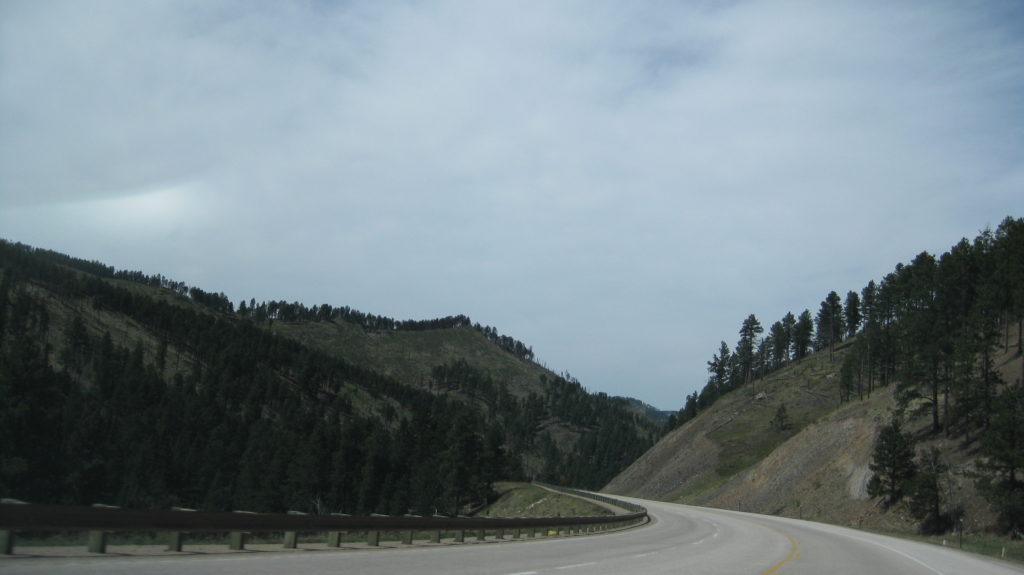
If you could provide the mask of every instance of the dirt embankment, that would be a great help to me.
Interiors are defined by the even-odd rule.
[[[917,525],[900,504],[888,510],[867,495],[871,456],[880,428],[889,422],[895,404],[893,386],[873,390],[872,395],[841,404],[838,400],[838,372],[845,350],[829,361],[826,354],[818,354],[756,383],[729,393],[693,420],[673,431],[604,488],[605,492],[685,503],[816,520],[856,527],[911,532]],[[978,493],[971,474],[978,456],[976,443],[966,443],[962,437],[950,438],[930,434],[930,418],[907,421],[905,428],[918,437],[917,451],[938,447],[950,468],[944,489],[950,503],[963,506],[969,531],[981,531],[993,526],[995,518],[988,504]],[[1022,357],[1017,351],[1015,329],[996,360],[1005,382],[1020,380]],[[790,430],[780,430],[772,425],[772,418],[783,403],[790,418]]]

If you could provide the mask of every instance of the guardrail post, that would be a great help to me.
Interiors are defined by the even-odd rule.
[[[464,529],[460,529],[455,532],[455,542],[462,543],[466,542],[465,541],[465,536],[466,530]]]
[[[14,532],[7,530],[0,530],[0,554],[9,555],[13,553]]]
[[[293,531],[288,531],[284,533],[283,548],[290,549],[295,549],[297,546],[297,532]],[[289,515],[305,515],[307,514],[299,511],[290,510],[286,513]]]
[[[102,554],[106,552],[106,532],[102,531],[97,531],[89,531],[88,536],[88,544],[87,548],[88,552]]]
[[[536,528],[530,528],[528,531],[528,538],[535,538],[536,536]]]
[[[327,543],[328,547],[340,547],[342,531],[333,531],[328,533],[328,539]],[[331,513],[332,516],[339,516],[348,517],[348,514],[340,513]]]
[[[244,550],[246,542],[246,533],[242,532],[229,532],[229,550]],[[256,512],[239,510],[235,510],[233,513],[254,514]]]
[[[166,551],[173,551],[178,552],[182,551],[182,532],[168,532],[166,536],[167,544]]]
[[[106,552],[107,539],[105,531],[90,531],[88,537],[88,546],[87,548],[89,552],[102,554]],[[91,507],[101,508],[116,509],[119,507],[98,503],[94,503]]]
[[[514,530],[513,535],[513,539],[521,539],[522,530],[518,528]]]
[[[375,547],[379,546],[380,536],[380,532],[376,530],[371,530],[367,532],[367,545],[370,546]]]
[[[486,536],[486,530],[483,528],[478,528],[476,531],[476,537],[477,541],[484,541]]]
[[[439,529],[438,531],[434,531],[431,533],[430,542],[432,543],[439,544],[441,540],[442,533]]]
[[[167,532],[167,546],[166,550],[169,551],[182,552],[183,532]],[[182,507],[172,506],[170,510],[175,511],[193,512],[196,510]]]
[[[401,543],[405,545],[411,545],[413,541],[413,537],[414,533],[412,530],[403,531]]]
[[[505,531],[504,529],[498,529],[496,532],[495,539],[498,540],[503,540]]]

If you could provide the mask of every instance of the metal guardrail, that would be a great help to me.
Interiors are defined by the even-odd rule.
[[[181,551],[181,533],[206,532],[231,532],[230,548],[244,549],[244,534],[255,532],[285,532],[285,547],[295,547],[295,533],[300,532],[328,532],[328,545],[338,547],[340,532],[367,532],[367,544],[378,545],[380,532],[403,532],[403,543],[410,543],[414,532],[430,532],[432,540],[437,540],[441,531],[456,532],[455,541],[463,541],[466,531],[475,531],[479,540],[488,531],[494,531],[500,539],[506,530],[512,530],[517,538],[522,530],[532,530],[528,536],[536,536],[536,529],[567,529],[571,532],[600,531],[636,524],[647,520],[646,512],[618,515],[583,517],[507,518],[459,517],[371,516],[272,514],[241,512],[211,512],[172,510],[137,510],[102,507],[68,506],[32,504],[0,504],[0,553],[12,553],[14,531],[89,531],[89,551],[105,553],[107,531],[168,532],[168,549]]]

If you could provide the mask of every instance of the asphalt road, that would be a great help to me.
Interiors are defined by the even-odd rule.
[[[86,574],[253,574],[300,573],[304,575],[359,573],[364,574],[528,575],[617,574],[794,574],[979,575],[1024,574],[1024,568],[936,546],[887,537],[812,522],[644,501],[655,521],[646,526],[610,534],[505,542],[338,551],[324,550],[149,557],[11,558],[0,561],[0,573],[21,574],[79,573]]]

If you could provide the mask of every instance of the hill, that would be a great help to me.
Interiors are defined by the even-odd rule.
[[[626,401],[588,393],[579,382],[550,372],[531,362],[532,351],[521,343],[461,317],[405,323],[332,306],[308,308],[299,304],[241,302],[237,308],[224,296],[160,276],[122,270],[46,250],[0,240],[0,397],[0,494],[36,502],[89,504],[97,501],[131,507],[328,511],[358,513],[457,512],[481,504],[495,479],[530,478],[595,486],[603,484],[650,445],[658,427],[627,408]]]
[[[880,321],[867,315],[856,331],[831,345],[818,333],[818,352],[772,365],[755,366],[766,374],[721,390],[712,388],[694,396],[676,418],[684,421],[603,489],[611,493],[831,522],[850,526],[901,531],[945,531],[961,516],[968,531],[1013,531],[1021,527],[1020,455],[1024,452],[1020,434],[1024,404],[1019,401],[1024,356],[1021,352],[1020,268],[1024,263],[1022,221],[1007,220],[996,233],[986,232],[972,244],[963,241],[937,260],[923,255],[886,277],[874,295],[887,297],[892,316]],[[895,503],[871,490],[878,437],[896,418],[914,446],[918,472]],[[921,487],[930,476],[935,478],[934,513],[922,512],[919,505],[932,497]],[[923,283],[924,298],[908,302],[913,292],[910,277]],[[929,472],[927,455],[935,448],[940,467]],[[710,387],[716,382],[717,355],[711,363]],[[953,274],[953,268],[973,270],[973,275]],[[818,320],[827,318],[827,297]],[[819,332],[828,327],[827,321],[818,321]]]

